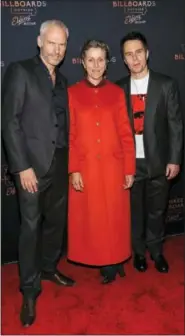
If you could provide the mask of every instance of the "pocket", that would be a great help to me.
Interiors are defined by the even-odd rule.
[[[116,159],[121,159],[119,160],[124,159],[124,154],[122,150],[117,150],[119,151],[115,151],[114,150],[113,155]]]

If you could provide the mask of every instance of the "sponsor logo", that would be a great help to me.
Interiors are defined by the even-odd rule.
[[[8,171],[8,166],[5,164],[4,163],[1,167],[1,182],[5,187],[5,193],[7,196],[14,195],[16,194],[16,190],[13,182],[11,176]]]
[[[168,207],[167,215],[166,218],[166,222],[168,222],[179,221],[183,219],[184,205],[184,201],[182,197],[176,197],[176,198],[169,200]]]
[[[79,57],[73,57],[72,60],[72,64],[82,64],[82,59]],[[109,62],[110,63],[116,63],[116,57],[115,56],[111,57],[111,58]]]
[[[78,57],[73,57],[72,60],[72,64],[82,64],[82,59]]]
[[[146,22],[146,17],[148,12],[152,7],[156,7],[156,1],[113,1],[112,4],[113,8],[123,8],[124,10],[124,23],[127,24],[145,24]]]
[[[14,26],[26,25],[26,26],[30,25],[31,26],[36,25],[36,18],[39,7],[40,8],[48,6],[46,1],[24,1],[20,0],[22,1],[1,1],[1,7],[6,8],[10,8],[11,20],[11,25]]]
[[[1,61],[1,67],[4,67],[5,65],[5,63],[2,59]]]
[[[185,44],[181,44],[181,49],[180,47],[181,51],[180,50],[178,54],[177,52],[174,56],[175,61],[184,61],[185,59]]]

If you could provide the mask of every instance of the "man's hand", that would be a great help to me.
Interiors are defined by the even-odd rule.
[[[166,171],[166,176],[168,180],[170,180],[176,177],[178,174],[180,170],[180,166],[175,164],[167,164]]]
[[[37,192],[38,190],[38,186],[37,188],[38,181],[35,174],[34,170],[31,168],[28,169],[23,171],[19,173],[21,184],[24,190],[26,190],[31,193]]]
[[[82,177],[80,173],[78,172],[74,172],[76,173],[72,173],[71,176],[71,182],[73,186],[76,191],[83,191],[84,186]]]
[[[128,189],[131,188],[134,182],[134,176],[132,175],[126,175],[125,178],[125,184],[123,185],[124,187],[124,189]]]

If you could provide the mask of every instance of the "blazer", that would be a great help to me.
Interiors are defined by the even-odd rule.
[[[183,133],[183,127],[182,114],[180,106],[180,102],[179,91],[176,82],[171,78],[165,75],[150,70],[149,80],[144,121],[144,131],[143,136],[145,155],[148,171],[150,177],[156,177],[165,174],[166,166],[168,163],[175,164],[180,164],[182,159]],[[130,75],[124,78],[123,78],[116,82],[126,93],[127,108],[134,136],[134,128],[133,113],[131,105],[130,92]]]
[[[37,55],[36,57],[10,64],[5,74],[2,89],[2,130],[3,138],[8,159],[9,168],[11,173],[17,173],[32,167],[35,171],[37,176],[44,176],[48,171],[52,161],[56,146],[57,130],[57,117],[52,111],[51,98],[52,100],[52,91],[48,84],[39,59]],[[69,125],[67,84],[65,77],[58,71],[57,76],[57,80],[65,108],[66,118],[66,130],[68,139]]]

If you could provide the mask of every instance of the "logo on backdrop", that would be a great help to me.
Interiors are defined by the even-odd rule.
[[[82,64],[82,59],[79,57],[73,57],[72,60],[72,64],[76,64],[74,65],[78,64],[76,65],[81,64]],[[110,63],[114,63],[112,64],[116,63],[116,57],[114,56],[112,56],[109,62]]]
[[[5,63],[2,59],[1,61],[1,67],[4,67],[5,65]]]
[[[181,48],[180,46],[179,51],[178,53],[175,53],[174,57],[175,61],[184,61],[185,59],[185,44],[181,44]]]
[[[18,26],[22,25],[27,26],[31,26],[36,25],[36,17],[38,13],[38,9],[41,8],[48,6],[46,1],[24,1],[20,0],[22,1],[1,1],[1,7],[10,9],[11,19],[11,25],[14,26]]]
[[[169,200],[168,209],[167,213],[166,220],[167,223],[179,221],[183,220],[184,208],[184,201],[182,197],[175,197]]]
[[[123,8],[124,10],[124,23],[127,24],[145,24],[146,22],[146,15],[148,12],[152,7],[156,7],[156,1],[112,1],[112,4],[113,8]]]
[[[3,184],[5,188],[5,192],[6,196],[16,195],[14,194],[16,194],[16,190],[13,182],[11,176],[8,171],[8,165],[4,164],[2,165],[1,166],[1,180],[2,186]]]

